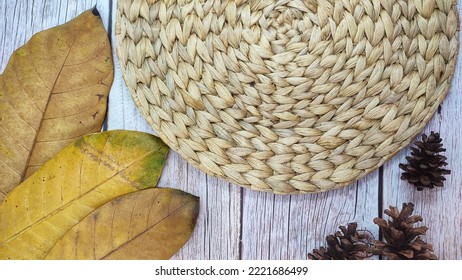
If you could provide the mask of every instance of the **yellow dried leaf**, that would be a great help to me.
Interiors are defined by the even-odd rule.
[[[61,238],[47,255],[45,259],[82,259],[86,260],[103,259],[170,259],[187,241],[191,235],[197,219],[199,208],[199,198],[181,191],[173,189],[151,188],[122,196],[98,208],[70,230]]]
[[[146,188],[156,186],[168,152],[168,147],[158,138],[152,135],[140,132],[128,131],[110,131],[101,133],[84,136],[65,148],[11,192],[0,206],[0,259],[43,259],[56,242],[70,229],[90,213],[100,206],[119,196]]]
[[[0,199],[3,199],[8,192],[71,142],[88,133],[100,131],[106,114],[107,98],[113,78],[113,66],[111,49],[106,32],[99,16],[94,15],[92,11],[88,11],[73,20],[63,25],[38,33],[32,37],[30,41],[20,48],[12,55],[4,72],[0,77],[0,176],[2,180],[0,187]]]

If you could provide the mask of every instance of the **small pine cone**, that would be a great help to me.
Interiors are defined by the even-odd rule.
[[[443,144],[439,134],[432,131],[429,137],[423,133],[422,137],[422,141],[416,141],[415,143],[416,147],[411,147],[411,156],[406,157],[408,164],[399,164],[399,167],[404,171],[400,179],[406,180],[420,191],[426,188],[443,187],[445,179],[443,175],[450,174],[450,170],[443,168],[447,164],[445,156],[438,154],[447,150],[442,148]]]
[[[428,229],[426,226],[414,227],[414,224],[423,220],[421,216],[416,215],[410,216],[414,210],[414,203],[404,203],[401,212],[395,207],[391,206],[383,212],[392,218],[388,220],[388,222],[381,218],[375,218],[374,221],[379,227],[383,236],[384,241],[375,241],[372,251],[374,254],[384,256],[388,259],[393,260],[433,260],[437,259],[437,256],[433,254],[433,249],[432,245],[426,243],[420,239],[420,235],[424,235]]]
[[[327,245],[327,249],[323,247],[313,250],[313,254],[308,254],[308,258],[312,260],[362,260],[370,257],[373,255],[369,251],[372,235],[365,231],[357,232],[357,223],[349,223],[347,227],[341,226],[339,227],[342,232],[338,231],[333,235],[329,235],[326,237]]]

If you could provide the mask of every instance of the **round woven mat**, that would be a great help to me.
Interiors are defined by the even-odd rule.
[[[116,28],[117,50],[125,80],[137,106],[164,141],[190,163],[207,173],[245,187],[277,193],[306,193],[330,190],[348,184],[377,168],[410,142],[424,127],[448,92],[457,54],[459,24],[455,1],[435,0],[296,0],[292,1],[282,0],[118,0],[118,12]]]

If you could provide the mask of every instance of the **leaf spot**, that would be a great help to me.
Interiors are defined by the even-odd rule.
[[[94,221],[98,220],[99,214],[100,213],[96,211],[92,216],[92,217]]]

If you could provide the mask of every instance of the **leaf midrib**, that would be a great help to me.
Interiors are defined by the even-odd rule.
[[[73,39],[72,43],[69,45],[69,49],[57,74],[54,81],[53,86],[49,90],[50,92],[47,99],[46,104],[45,110],[42,112],[42,116],[33,141],[24,169],[21,175],[23,181],[26,176],[28,168],[30,167],[30,161],[35,148],[40,131],[41,131],[45,116],[48,110],[51,98],[57,82],[60,76],[68,58],[74,46],[76,41],[82,30],[82,28],[79,28],[76,35]],[[46,33],[46,37],[47,43],[49,39],[50,33]],[[50,50],[49,48],[46,48],[47,53],[51,58]],[[50,60],[55,68],[54,61]]]

